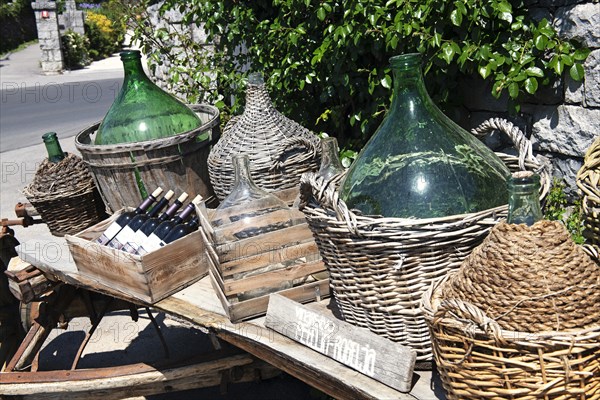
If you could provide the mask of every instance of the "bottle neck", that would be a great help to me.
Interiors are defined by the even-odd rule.
[[[263,114],[267,112],[274,112],[274,107],[261,75],[259,79],[257,78],[258,74],[252,74],[249,80],[246,88],[245,105],[245,112]]]
[[[48,160],[52,163],[57,163],[65,158],[65,154],[62,149],[58,140],[56,133],[52,132],[48,132],[42,136],[48,155]]]
[[[156,217],[161,210],[168,204],[169,200],[163,197],[148,213],[148,217],[151,218]]]
[[[145,73],[143,68],[141,59],[141,55],[139,51],[126,51],[121,53],[121,59],[123,64],[124,72],[124,86],[137,82],[145,81],[149,81],[149,79]]]
[[[520,172],[512,175],[508,182],[509,197],[507,223],[514,224],[525,224],[530,226],[543,218],[539,199],[540,181],[539,175],[528,172]]]
[[[152,195],[150,195],[136,208],[135,213],[138,214],[144,213],[156,200],[156,198]]]
[[[235,172],[234,188],[245,189],[259,189],[253,181],[251,176],[248,156],[243,156],[234,156],[233,159],[234,170]]]
[[[327,137],[322,140],[322,151],[320,168],[317,174],[325,179],[328,179],[337,174],[343,172],[343,167],[339,158],[339,150],[336,138],[332,137]]]
[[[416,96],[420,97],[428,102],[432,102],[426,89],[421,68],[421,57],[417,54],[408,54],[394,57],[390,59],[393,76],[394,88],[391,108],[410,107],[415,107],[414,100]]]
[[[192,213],[194,211],[195,207],[193,203],[189,203],[183,210],[179,215],[174,218],[174,224],[178,224],[182,222],[188,218]]]

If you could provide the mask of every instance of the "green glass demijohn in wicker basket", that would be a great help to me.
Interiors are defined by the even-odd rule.
[[[419,54],[406,54],[390,58],[394,79],[394,92],[391,106],[383,122],[353,163],[340,187],[341,197],[349,207],[357,209],[366,215],[378,215],[403,218],[434,218],[482,211],[506,204],[508,199],[506,184],[510,172],[500,159],[487,147],[444,115],[432,101],[426,90],[421,69],[421,59]]]
[[[191,109],[171,95],[154,84],[146,75],[142,67],[140,50],[128,50],[120,53],[124,69],[124,82],[121,90],[98,128],[94,142],[97,145],[104,145],[144,141],[162,138],[193,130],[201,125],[201,120]]]

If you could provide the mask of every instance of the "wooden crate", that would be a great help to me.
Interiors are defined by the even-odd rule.
[[[270,294],[277,293],[299,302],[310,302],[329,296],[329,278],[310,230],[301,212],[293,208],[293,222],[292,226],[241,239],[237,239],[238,227],[235,222],[216,229],[210,225],[210,216],[213,211],[202,206],[198,210],[201,222],[201,234],[205,244],[211,281],[219,299],[231,321],[235,322],[266,314]],[[280,218],[277,211],[253,218],[252,226],[258,228],[262,226],[276,224]],[[275,194],[287,201],[287,197],[293,190]]]
[[[190,285],[208,274],[208,265],[200,230],[196,231],[157,250],[141,256],[131,254],[105,246],[100,245],[94,242],[105,230],[125,209],[121,209],[110,218],[87,229],[73,236],[65,236],[75,263],[80,273],[94,279],[100,283],[116,289],[145,303],[152,304]]]

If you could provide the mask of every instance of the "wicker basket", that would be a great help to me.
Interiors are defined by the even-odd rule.
[[[431,332],[435,360],[449,399],[600,399],[600,265],[592,260],[580,247],[572,242],[566,229],[559,222],[541,221],[530,227],[524,225],[498,224],[482,244],[465,261],[458,271],[453,271],[440,281],[433,284],[423,297],[422,308]]]
[[[306,172],[316,172],[320,164],[321,147],[319,138],[311,132],[297,123],[287,118],[274,108],[264,84],[248,83],[246,94],[246,106],[243,115],[232,118],[226,125],[221,139],[212,149],[208,159],[208,165],[211,183],[219,200],[223,200],[229,193],[233,185],[234,175],[231,157],[236,154],[247,154],[252,166],[252,178],[258,186],[268,191],[275,191],[298,187],[301,175]]]
[[[202,125],[194,130],[165,138],[140,142],[109,145],[94,145],[91,137],[97,130],[99,123],[93,125],[78,134],[75,141],[76,146],[94,176],[108,212],[113,213],[122,208],[137,205],[142,201],[138,180],[144,183],[146,190],[150,192],[159,186],[166,190],[181,191],[209,198],[213,193],[209,181],[207,166],[207,159],[211,144],[219,138],[219,112],[217,108],[209,105],[192,105],[191,107],[201,119]]]
[[[56,236],[62,236],[76,233],[98,222],[104,218],[102,203],[92,177],[81,158],[68,152],[66,157],[60,163],[52,163],[45,159],[38,168],[33,180],[23,191],[24,195],[40,215],[52,234]]]
[[[583,165],[577,175],[577,184],[583,194],[582,205],[585,222],[585,234],[592,244],[600,247],[600,137],[598,137],[590,147],[586,153]]]
[[[427,326],[419,307],[421,297],[433,281],[459,266],[463,259],[484,239],[491,227],[507,215],[507,205],[475,213],[427,219],[379,218],[355,215],[339,198],[333,182],[325,182],[311,174],[305,174],[301,182],[302,209],[312,230],[321,254],[330,274],[330,280],[334,296],[345,320],[415,349],[419,363],[431,360],[431,345]],[[542,197],[549,191],[550,179],[548,172],[531,154],[531,144],[512,124],[499,120],[486,122],[477,133],[497,128],[508,134],[519,147],[519,157],[498,154],[511,170],[517,170],[520,163],[523,168],[536,171],[541,174]]]

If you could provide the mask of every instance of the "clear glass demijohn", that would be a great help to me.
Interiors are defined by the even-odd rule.
[[[235,226],[234,237],[241,239],[284,228],[292,225],[292,213],[287,204],[276,196],[258,187],[254,182],[251,176],[249,159],[247,155],[236,155],[232,157],[234,168],[235,178],[232,190],[220,204],[215,211],[211,218],[211,224],[217,229],[230,229]],[[259,218],[269,214],[269,218]]]
[[[144,141],[158,139],[186,132],[198,128],[202,121],[190,108],[170,94],[160,88],[148,78],[142,67],[140,50],[128,50],[120,53],[124,71],[124,80],[121,90],[98,128],[94,142],[97,145],[104,145]]]
[[[506,166],[490,149],[443,114],[430,98],[426,90],[421,69],[421,59],[419,54],[407,54],[390,58],[394,79],[394,92],[391,106],[383,122],[352,164],[340,187],[341,197],[349,207],[360,210],[363,214],[405,218],[436,218],[485,210],[506,204],[508,200],[506,181],[510,174]]]

